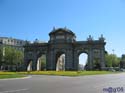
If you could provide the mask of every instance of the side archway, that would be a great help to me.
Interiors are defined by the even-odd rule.
[[[57,52],[56,57],[56,62],[55,63],[56,67],[56,71],[65,71],[65,53],[63,52]]]
[[[27,66],[27,71],[32,71],[32,67],[33,61],[31,60],[29,60]]]
[[[36,69],[37,71],[46,70],[46,54],[40,54],[42,55],[38,56],[37,60]]]

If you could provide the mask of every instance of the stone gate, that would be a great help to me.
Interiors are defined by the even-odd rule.
[[[92,40],[94,39],[90,36],[88,37],[86,41],[76,41],[76,37],[74,33],[70,30],[66,28],[56,28],[58,29],[53,28],[53,30],[49,33],[50,39],[48,42],[49,43],[40,43],[36,42],[29,44],[28,43],[23,47],[25,48],[24,53],[24,60],[25,70],[26,70],[29,64],[32,66],[30,67],[33,71],[38,69],[37,68],[38,58],[43,55],[46,55],[46,70],[56,70],[57,62],[59,56],[63,54],[65,54],[65,62],[64,66],[66,71],[70,70],[71,71],[78,70],[79,60],[79,55],[82,53],[86,53],[88,56],[87,64],[86,69],[89,70],[94,70],[94,62],[98,61],[99,69],[103,70],[105,67],[105,44],[104,39],[102,35],[101,36],[98,40]]]

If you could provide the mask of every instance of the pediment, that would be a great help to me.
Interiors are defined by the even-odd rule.
[[[61,34],[63,33],[67,33],[61,30],[59,31],[55,32]]]
[[[75,35],[71,30],[64,28],[57,28],[59,29],[54,29],[53,31],[49,33],[49,35],[56,34],[63,34],[67,33],[70,34]]]

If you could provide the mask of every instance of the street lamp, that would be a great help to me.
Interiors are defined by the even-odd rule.
[[[113,54],[114,56],[114,51],[116,50],[112,49]]]

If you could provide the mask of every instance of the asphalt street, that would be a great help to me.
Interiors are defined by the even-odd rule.
[[[104,89],[111,88],[119,88],[123,91],[117,92],[116,90],[116,93],[125,93],[125,73],[119,73],[121,74],[100,75],[84,76],[74,77],[58,76],[54,76],[38,75],[34,75],[29,78],[21,79],[14,79],[4,80],[0,80],[0,93],[109,93],[109,92]],[[110,92],[110,93],[114,93],[115,92]]]

